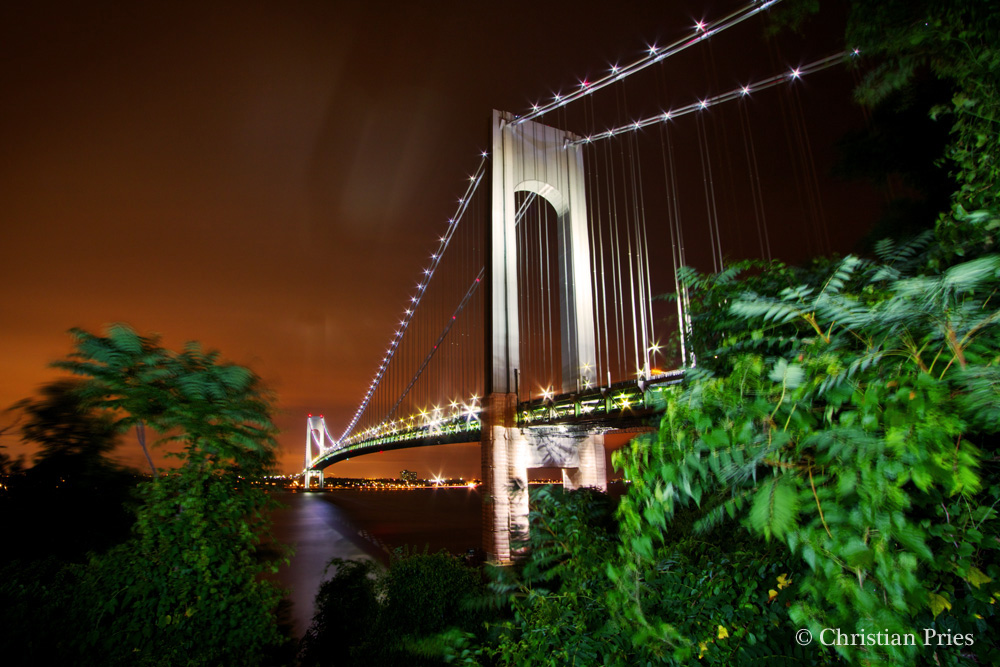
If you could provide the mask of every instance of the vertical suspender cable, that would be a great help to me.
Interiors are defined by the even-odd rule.
[[[642,371],[640,360],[638,334],[639,336],[638,309],[636,301],[636,271],[632,241],[632,220],[637,211],[636,192],[633,148],[635,133],[628,133],[621,152],[623,175],[626,171],[626,147],[628,155],[628,167],[630,172],[632,203],[631,211],[626,205],[625,214],[626,244],[628,258],[629,286],[632,322],[633,364],[628,377],[632,378]]]
[[[723,267],[721,247],[715,202],[714,189],[711,170],[711,159],[702,112],[695,115],[702,169],[704,190],[712,254],[713,272],[717,273],[721,271]]]
[[[621,341],[624,341],[624,321],[622,291],[621,281],[622,277],[620,268],[621,264],[619,236],[619,228],[617,216],[617,180],[615,176],[614,162],[610,155],[611,151],[609,146],[609,155],[606,163],[609,175],[608,181],[610,190],[609,205],[609,225],[611,252],[610,256],[612,267],[612,288],[616,338],[615,355],[614,363],[616,379],[621,368],[625,366],[624,353]]]
[[[759,245],[762,258],[771,261],[772,257],[767,227],[765,209],[763,202],[763,192],[760,180],[759,171],[751,129],[749,111],[745,102],[741,100],[738,104],[743,139],[750,180],[750,186],[752,197]]]
[[[636,184],[639,205],[637,215],[637,260],[640,271],[640,288],[642,297],[640,303],[642,310],[642,338],[644,367],[648,376],[652,368],[649,356],[651,343],[654,337],[654,323],[652,309],[652,291],[649,260],[649,251],[646,220],[641,157],[637,144],[636,157],[636,171],[637,175]]]

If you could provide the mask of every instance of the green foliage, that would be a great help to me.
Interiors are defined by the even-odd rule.
[[[949,105],[937,105],[929,111],[934,118],[947,118],[951,124],[951,140],[946,149],[946,158],[957,186],[953,195],[951,210],[941,215],[937,227],[938,240],[943,245],[943,257],[937,260],[942,267],[951,257],[973,256],[995,250],[1000,224],[1000,73],[1000,49],[995,36],[1000,33],[1000,15],[993,3],[974,0],[879,2],[872,0],[854,0],[847,37],[880,63],[867,75],[859,91],[861,100],[872,102],[903,86],[922,70],[928,70],[936,77],[953,83],[955,92]]]
[[[494,599],[504,607],[505,619],[491,624],[486,639],[453,633],[446,637],[448,662],[464,664],[543,665],[595,665],[674,664],[696,658],[706,664],[816,663],[792,639],[786,605],[798,575],[786,562],[787,552],[778,546],[761,544],[744,530],[728,525],[701,535],[692,530],[698,513],[683,511],[674,517],[661,545],[651,548],[628,594],[640,602],[646,619],[653,619],[669,631],[658,636],[616,611],[621,608],[620,570],[625,562],[612,502],[606,495],[588,489],[569,492],[548,488],[533,495],[532,528],[527,559],[513,568],[496,568],[491,588]]]
[[[374,561],[333,559],[326,568],[334,568],[334,575],[322,584],[316,596],[316,611],[311,624],[302,640],[299,654],[300,664],[304,667],[310,667],[329,664],[357,664],[363,662],[362,648],[364,643],[361,639],[371,634],[376,625],[379,608],[375,587],[377,567]]]
[[[441,665],[442,636],[450,632],[457,637],[475,636],[474,632],[481,632],[486,612],[471,603],[483,593],[478,573],[447,553],[428,554],[397,551],[386,570],[381,570],[371,561],[346,561],[336,558],[327,566],[335,568],[334,575],[322,584],[316,599],[316,615],[300,646],[299,659],[304,667],[327,665]]]
[[[616,531],[608,498],[588,489],[565,494],[560,489],[546,488],[533,494],[528,558],[518,570],[498,568],[491,588],[501,603],[509,605],[510,618],[496,625],[491,642],[480,650],[483,658],[490,657],[505,665],[634,664],[631,644],[627,635],[610,614],[606,598],[610,585],[604,568],[615,553]]]
[[[206,457],[212,463],[232,463],[246,470],[260,471],[271,462],[275,429],[268,414],[274,401],[251,370],[233,364],[221,362],[218,351],[203,352],[197,342],[187,343],[181,353],[175,353],[160,347],[157,336],[142,337],[124,325],[113,325],[104,337],[78,329],[71,330],[77,348],[66,361],[55,362],[55,366],[87,378],[79,394],[91,406],[107,415],[118,430],[123,431],[135,426],[142,446],[156,474],[144,440],[144,426],[149,425],[166,436],[165,441],[180,441],[186,447],[181,459]]]
[[[831,260],[819,259],[811,266],[804,268],[789,266],[777,261],[767,262],[752,260],[734,262],[719,274],[704,276],[689,267],[681,267],[678,276],[690,300],[688,315],[692,323],[688,343],[694,354],[698,370],[722,372],[732,368],[731,357],[719,354],[720,349],[753,351],[766,350],[788,350],[794,343],[794,337],[809,324],[804,321],[797,321],[791,305],[778,303],[769,315],[771,319],[779,318],[790,326],[778,328],[771,332],[746,337],[746,327],[743,316],[731,310],[730,305],[744,294],[777,294],[787,290],[801,289],[800,285],[818,282],[828,269]]]
[[[283,642],[274,615],[281,593],[260,575],[277,567],[260,545],[267,538],[269,498],[252,482],[272,464],[275,430],[269,415],[272,399],[252,371],[219,361],[218,352],[203,352],[193,343],[178,354],[159,346],[156,338],[139,336],[125,326],[114,326],[105,337],[74,329],[76,348],[69,360],[55,364],[82,377],[76,396],[93,418],[120,431],[137,425],[144,450],[143,426],[147,424],[182,445],[178,467],[139,487],[133,538],[104,553],[94,554],[86,565],[62,571],[73,587],[67,615],[75,620],[61,629],[73,640],[61,644],[60,654],[36,645],[32,658],[45,663],[54,658],[81,665],[260,665],[278,660]],[[19,581],[22,600],[44,605],[51,591],[23,577]]]
[[[281,593],[258,575],[273,568],[261,559],[258,547],[265,525],[266,498],[243,477],[205,466],[188,465],[143,487],[142,502],[137,514],[136,538],[91,561],[84,584],[99,602],[88,620],[88,654],[99,655],[101,664],[212,665],[216,664],[263,665],[282,641],[273,616]]]
[[[998,565],[997,477],[995,445],[1000,379],[1000,313],[993,298],[1000,275],[1000,258],[990,255],[952,267],[940,275],[901,277],[902,269],[913,262],[916,246],[882,244],[883,265],[845,257],[822,278],[774,290],[789,274],[783,266],[755,277],[749,284],[772,287],[735,296],[730,277],[696,279],[702,293],[724,295],[728,308],[720,347],[712,355],[726,360],[696,374],[668,400],[659,438],[626,450],[615,458],[633,484],[619,512],[623,536],[620,563],[612,566],[621,613],[638,624],[637,639],[675,642],[677,657],[693,635],[675,621],[668,620],[642,592],[679,508],[696,507],[704,514],[697,527],[709,530],[731,516],[768,543],[780,543],[809,570],[799,575],[789,614],[794,624],[818,635],[822,628],[907,634],[927,627],[974,634],[977,643],[969,649],[984,664],[997,660],[997,642],[986,630],[995,620]],[[836,648],[842,657],[858,663],[908,663],[932,657],[938,664],[961,661],[958,651],[882,646]]]
[[[794,628],[788,616],[788,607],[797,591],[802,569],[779,544],[762,544],[746,531],[728,522],[709,532],[694,531],[700,511],[681,511],[671,524],[665,544],[657,550],[641,577],[642,585],[632,592],[640,602],[652,627],[667,629],[668,645],[660,647],[655,634],[639,631],[632,638],[658,651],[663,660],[685,662],[695,657],[703,664],[733,665],[824,664],[824,656],[793,642]],[[689,514],[694,522],[687,528],[684,514]],[[611,597],[619,604],[622,598]]]

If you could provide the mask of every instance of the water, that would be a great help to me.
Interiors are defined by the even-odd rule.
[[[458,556],[482,545],[481,490],[463,488],[425,488],[377,491],[337,490],[314,493],[281,492],[278,498],[286,507],[273,513],[273,533],[278,541],[294,546],[295,550],[290,566],[282,568],[276,577],[279,584],[290,591],[292,625],[296,636],[301,637],[309,626],[314,610],[314,598],[323,580],[325,567],[331,558],[375,560],[385,566],[393,549],[406,548],[434,553],[443,549]],[[615,502],[625,493],[625,485],[612,483],[608,493]]]
[[[302,636],[310,623],[314,609],[314,597],[325,577],[324,570],[331,558],[356,559],[372,559],[385,564],[392,549],[410,547],[422,552],[425,548],[431,553],[444,549],[458,556],[481,545],[481,496],[478,489],[454,488],[437,489],[421,488],[410,490],[377,491],[337,490],[318,493],[281,493],[277,498],[287,507],[274,511],[272,532],[277,540],[296,548],[290,566],[281,568],[276,578],[279,584],[290,591],[292,625],[296,636]]]

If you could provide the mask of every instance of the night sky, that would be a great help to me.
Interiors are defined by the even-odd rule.
[[[307,413],[323,413],[338,436],[364,392],[410,286],[486,146],[491,109],[523,112],[536,100],[600,71],[613,61],[632,61],[650,43],[678,38],[698,19],[717,17],[740,2],[615,1],[595,9],[579,2],[499,3],[307,2],[57,2],[5,3],[0,12],[0,277],[0,409],[30,395],[58,374],[46,365],[70,352],[69,327],[100,331],[111,322],[126,322],[141,333],[158,332],[174,350],[192,338],[257,371],[278,394],[282,471],[301,470]],[[405,466],[426,475],[479,476],[479,452],[474,444],[376,454],[333,466],[327,475],[396,475]],[[126,462],[140,467],[141,455],[130,433],[117,452]],[[694,96],[702,91],[690,71],[671,75]],[[11,454],[32,454],[9,433],[2,440]],[[760,40],[760,21],[741,29],[744,40]]]

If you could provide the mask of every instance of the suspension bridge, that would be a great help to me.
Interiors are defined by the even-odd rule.
[[[801,82],[829,69],[840,69],[859,53],[836,51],[789,66],[770,53],[771,72],[692,94],[671,89],[671,63],[691,51],[712,49],[715,41],[751,26],[758,41],[768,12],[779,0],[752,2],[712,21],[699,21],[671,44],[648,46],[644,56],[609,70],[520,114],[492,111],[489,142],[409,293],[355,414],[337,438],[330,434],[324,416],[308,417],[304,474],[307,488],[337,461],[386,450],[462,442],[481,442],[485,550],[492,561],[507,562],[512,558],[511,536],[527,530],[527,469],[561,467],[565,486],[606,488],[604,438],[607,433],[646,428],[666,388],[681,381],[684,369],[697,363],[686,344],[688,299],[676,275],[695,246],[704,267],[717,272],[733,254],[771,259],[775,219],[798,218],[801,240],[816,254],[830,249],[803,104]],[[655,298],[664,292],[678,295],[672,302]]]

